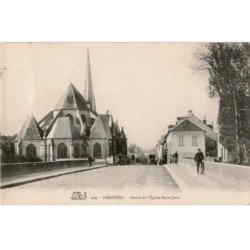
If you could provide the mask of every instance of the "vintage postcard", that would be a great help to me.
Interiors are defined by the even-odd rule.
[[[2,43],[0,47],[1,115],[0,134],[1,144],[1,167],[0,204],[73,204],[77,205],[92,204],[170,204],[250,204],[250,65],[250,43]]]

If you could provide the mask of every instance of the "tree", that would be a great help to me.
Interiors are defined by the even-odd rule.
[[[234,162],[239,162],[242,155],[246,159],[247,153],[248,118],[247,114],[249,107],[249,92],[250,70],[249,66],[250,56],[250,43],[208,43],[195,55],[198,62],[195,69],[207,72],[209,75],[209,95],[211,98],[216,97],[220,98],[219,106],[218,123],[220,130],[220,141],[224,147],[228,148]]]

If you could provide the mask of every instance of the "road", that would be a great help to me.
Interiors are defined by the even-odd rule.
[[[19,199],[19,203],[27,204],[31,199],[33,203],[55,203],[66,204],[71,197],[72,193],[76,191],[85,192],[89,194],[110,195],[128,194],[135,195],[143,193],[152,195],[157,194],[164,194],[168,193],[179,192],[179,189],[175,182],[164,166],[146,165],[127,165],[123,166],[111,166],[75,173],[73,173],[61,176],[14,187],[3,189],[2,192],[3,199],[12,203],[13,200]]]
[[[52,190],[60,188],[65,189],[99,189],[103,188],[118,189],[136,188],[140,189],[148,187],[155,187],[164,189],[171,188],[177,188],[175,183],[167,171],[163,166],[145,165],[126,165],[124,166],[112,166],[76,173],[36,182],[28,184],[18,187],[23,189],[42,188]]]
[[[149,197],[161,197],[157,201],[160,204],[249,204],[250,200],[249,187],[249,183],[242,183],[233,181],[227,178],[217,178],[211,174],[208,170],[204,176],[197,176],[195,166],[182,163],[161,166],[147,165],[104,166],[98,169],[89,169],[86,171],[68,174],[14,187],[3,189],[1,193],[3,203],[8,204],[72,204],[72,194],[75,192],[87,193],[88,197],[88,201],[77,201],[73,200],[74,204],[92,204],[90,199],[98,198],[92,203],[96,204],[103,203],[108,205],[110,201],[104,200],[103,196],[124,196],[125,198],[118,204],[129,204],[135,202],[138,204],[156,204],[156,201],[149,198],[143,201],[136,198],[144,196]],[[179,199],[173,201],[173,196],[179,196]],[[130,198],[131,194],[134,197]]]

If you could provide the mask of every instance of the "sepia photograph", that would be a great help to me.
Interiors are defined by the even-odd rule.
[[[116,204],[150,205],[229,204],[250,204],[250,73],[250,43],[231,42],[189,43],[66,43],[47,42],[38,43],[1,43],[0,49],[1,113],[0,140],[1,168],[0,197],[1,204],[63,205]]]

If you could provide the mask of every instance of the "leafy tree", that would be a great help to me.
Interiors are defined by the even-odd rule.
[[[250,43],[208,43],[195,54],[198,62],[195,69],[207,72],[209,75],[209,95],[211,98],[216,97],[220,98],[219,106],[218,123],[220,130],[220,141],[224,147],[228,149],[234,162],[239,162],[239,158],[246,158],[247,154],[247,139],[249,131],[248,125],[249,119],[248,113],[249,111],[249,101],[250,61]]]

